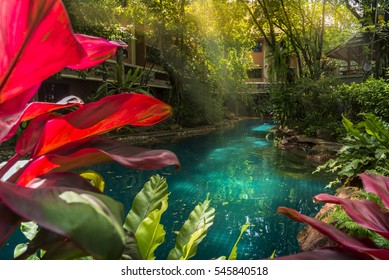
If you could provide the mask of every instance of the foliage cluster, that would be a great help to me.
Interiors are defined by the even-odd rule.
[[[318,80],[314,80],[309,78],[301,78],[294,83],[285,85],[274,85],[271,90],[271,101],[273,105],[273,110],[272,114],[276,123],[283,127],[287,127],[296,129],[301,133],[305,133],[314,137],[316,131],[321,128],[326,128],[331,130],[335,133],[334,129],[340,121],[341,113],[340,103],[335,91],[338,81],[333,78],[323,78]]]
[[[280,207],[277,211],[298,222],[306,223],[336,243],[336,245],[284,257],[280,259],[385,259],[389,259],[389,251],[388,247],[389,235],[389,218],[388,214],[389,206],[389,178],[378,175],[364,173],[360,175],[365,191],[371,194],[378,196],[378,205],[376,197],[372,200],[360,200],[341,198],[326,194],[320,194],[314,197],[315,201],[338,204],[350,218],[346,218],[342,212],[335,213],[335,217],[341,218],[341,228],[351,229],[351,233],[367,238],[363,239],[356,238],[333,226],[316,219],[303,215],[295,210],[284,207]],[[354,222],[362,228],[357,228]]]
[[[363,120],[355,126],[351,121],[344,117],[342,122],[347,132],[346,136],[343,140],[344,146],[339,150],[335,159],[331,159],[323,165],[318,167],[316,171],[324,170],[337,174],[337,179],[330,184],[331,185],[342,182],[348,184],[355,184],[359,174],[365,172],[380,174],[384,176],[389,176],[389,162],[387,158],[389,151],[389,124],[381,120],[373,114],[363,114]]]
[[[362,83],[343,84],[338,87],[336,91],[340,98],[344,107],[344,114],[351,120],[355,122],[361,120],[360,113],[372,113],[387,122],[389,121],[389,83],[382,79],[369,78]]]
[[[165,178],[155,175],[146,182],[141,190],[134,198],[131,209],[127,215],[124,222],[123,227],[125,234],[125,246],[120,258],[130,260],[153,260],[157,258],[155,254],[156,249],[165,241],[165,231],[164,227],[161,223],[161,218],[168,207],[168,187]],[[186,260],[195,256],[199,244],[206,237],[208,230],[212,225],[215,217],[215,209],[210,206],[210,200],[207,198],[203,203],[199,203],[193,210],[177,234],[175,245],[168,255],[167,259],[172,260]],[[86,255],[81,252],[69,250],[61,253],[53,254],[52,250],[46,251],[46,247],[39,238],[42,236],[41,229],[37,226],[35,222],[24,222],[21,226],[21,231],[29,241],[16,246],[14,254],[16,259],[86,259],[93,259],[93,257]],[[241,230],[241,233],[232,249],[228,259],[237,259],[237,245],[244,231],[248,228],[249,224],[244,224]],[[226,256],[221,256],[217,259],[226,259]]]

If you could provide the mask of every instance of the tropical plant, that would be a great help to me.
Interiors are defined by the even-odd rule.
[[[342,140],[345,144],[338,152],[335,159],[331,159],[323,165],[319,166],[316,170],[316,172],[324,170],[333,173],[337,174],[337,179],[329,184],[331,186],[342,181],[348,185],[355,179],[357,179],[358,174],[365,172],[380,174],[385,176],[389,176],[389,164],[387,157],[389,150],[389,125],[373,114],[361,114],[364,120],[355,125],[344,116],[342,122],[347,132],[347,136]]]
[[[96,94],[94,97],[96,99],[106,96],[120,93],[125,92],[129,92],[133,91],[136,92],[151,95],[147,90],[146,92],[146,87],[142,85],[142,79],[144,76],[145,72],[141,72],[139,67],[132,70],[131,69],[126,73],[122,72],[125,70],[120,67],[117,62],[115,65],[115,70],[112,76],[112,81],[106,79],[101,86],[97,89]]]
[[[284,207],[279,207],[278,212],[298,222],[306,223],[338,244],[336,245],[318,249],[309,252],[305,252],[280,258],[281,259],[379,259],[389,259],[389,249],[380,247],[370,239],[365,239],[359,240],[336,228],[331,225],[310,217],[304,215],[292,209]],[[354,222],[367,229],[378,234],[384,239],[389,240],[389,178],[378,175],[364,173],[360,175],[365,191],[376,194],[381,199],[382,207],[372,201],[362,200],[343,199],[338,197],[327,194],[320,194],[314,197],[315,201],[335,204],[339,204]]]
[[[22,0],[18,1],[1,1],[0,6],[0,32],[2,40],[0,46],[3,62],[0,67],[0,143],[10,139],[16,132],[21,121],[29,121],[28,125],[16,143],[15,155],[0,168],[0,246],[2,246],[22,221],[35,221],[41,228],[30,245],[44,250],[47,258],[79,257],[87,254],[98,259],[114,259],[120,257],[124,249],[126,237],[122,226],[124,219],[123,207],[120,203],[105,195],[85,178],[71,171],[82,166],[114,160],[127,167],[141,169],[156,169],[170,165],[180,166],[177,157],[169,151],[137,148],[98,135],[126,125],[147,126],[160,122],[171,115],[173,109],[168,105],[147,95],[131,93],[125,93],[106,97],[96,102],[85,104],[79,101],[60,104],[37,102],[28,103],[37,91],[42,81],[63,68],[82,69],[92,67],[113,56],[116,50],[121,44],[94,37],[73,33],[66,11],[60,0]],[[81,107],[73,112],[63,115],[51,113],[51,111],[68,107]],[[22,158],[24,166],[20,167]],[[20,169],[16,170],[18,164]]]
[[[317,129],[322,128],[332,129],[333,133],[337,133],[334,128],[338,126],[333,124],[340,122],[341,116],[341,112],[339,112],[339,101],[334,91],[337,84],[337,80],[333,78],[325,78],[318,80],[314,80],[310,78],[302,78],[287,87],[274,85],[270,91],[272,99],[273,109],[272,115],[276,123],[283,127],[296,128],[299,132],[314,135]]]
[[[123,226],[125,234],[125,248],[121,256],[122,259],[135,259],[152,260],[156,258],[155,251],[165,240],[165,230],[161,222],[162,214],[168,209],[168,196],[166,179],[158,175],[154,175],[146,182],[141,190],[134,198],[131,209],[127,215]],[[203,203],[199,203],[190,214],[180,230],[178,231],[175,246],[170,252],[167,258],[170,260],[186,260],[192,258],[197,252],[198,244],[206,237],[208,230],[212,225],[215,217],[215,209],[209,206],[211,201],[207,197]],[[71,258],[91,258],[91,256],[81,254],[77,249],[68,248],[66,254],[57,255],[53,255],[52,251],[46,251],[40,247],[40,230],[35,222],[24,222],[21,226],[21,231],[29,241],[16,246],[15,251],[15,258],[21,259],[25,258],[30,259],[49,259],[54,257]],[[245,230],[249,227],[248,223],[242,226],[241,232],[234,246],[228,259],[237,259],[237,249],[238,243]],[[86,174],[92,181],[101,183],[101,179],[89,170]],[[218,259],[227,259],[223,256]]]
[[[352,122],[360,121],[361,119],[359,115],[361,113],[372,113],[383,119],[385,121],[389,122],[389,85],[384,79],[378,79],[370,78],[362,83],[342,84],[336,89],[336,93],[342,102],[344,107],[344,113]]]

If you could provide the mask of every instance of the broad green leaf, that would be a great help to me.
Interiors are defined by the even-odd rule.
[[[79,189],[51,185],[47,185],[43,182],[39,188],[35,189],[22,187],[6,182],[0,182],[0,196],[5,205],[21,217],[28,220],[34,220],[40,227],[48,229],[71,240],[86,252],[98,259],[114,259],[119,258],[124,247],[124,232],[121,225],[123,217],[123,205],[104,195]],[[76,186],[78,182],[76,178],[71,178]],[[86,180],[80,177],[81,183]]]
[[[389,132],[384,126],[382,122],[378,117],[373,114],[364,114],[365,121],[363,123],[365,127],[367,133],[372,136],[388,149],[389,147]]]
[[[28,244],[26,243],[21,243],[16,246],[14,250],[14,257],[15,259],[19,257],[20,256],[25,253],[28,247]],[[37,254],[38,253],[35,253],[31,255],[26,259],[29,260],[38,260],[40,259]]]
[[[203,226],[190,236],[190,238],[187,244],[185,244],[182,251],[183,251],[183,256],[179,259],[184,260],[186,260],[190,258],[191,255],[193,255],[193,252],[196,252],[196,248],[199,243],[198,240],[199,240],[201,236],[206,234],[206,227],[205,229],[206,223],[204,223]]]
[[[165,235],[166,233],[163,227],[160,223],[161,217],[166,210],[168,206],[168,194],[162,199],[162,203],[160,209],[156,209],[151,212],[140,224],[135,233],[135,235],[138,245],[139,251],[143,260],[154,260],[155,258],[154,252],[158,246],[164,242]]]
[[[237,260],[237,247],[240,240],[243,234],[247,229],[250,225],[250,223],[248,222],[241,227],[241,231],[239,236],[234,245],[230,254],[228,258],[228,260]]]
[[[20,228],[20,229],[23,234],[28,240],[32,240],[36,235],[38,231],[38,226],[35,221],[30,221],[28,222],[22,222]]]
[[[105,184],[104,178],[98,173],[92,170],[87,170],[80,173],[80,176],[90,181],[91,184],[96,187],[99,191],[103,193],[104,192]]]
[[[125,248],[124,250],[121,258],[127,260],[140,260],[141,258],[140,252],[139,251],[137,242],[135,236],[135,234],[126,230],[125,229],[126,239],[125,244]]]
[[[188,259],[192,257],[196,254],[198,245],[205,237],[207,233],[208,229],[213,223],[215,215],[215,209],[209,206],[211,201],[207,198],[203,203],[199,203],[190,214],[188,219],[181,228],[176,240],[175,246],[170,252],[167,259],[173,260],[177,260],[185,258]],[[190,242],[194,243],[190,247],[190,252],[184,252],[184,248]],[[197,238],[193,241],[193,236]],[[198,234],[200,230],[201,234],[199,236]]]
[[[167,186],[166,179],[158,175],[153,175],[148,182],[146,182],[142,189],[135,197],[132,204],[132,207],[125,220],[124,228],[131,232],[135,233],[137,231],[138,227],[143,220],[153,211],[157,209],[161,209],[162,201],[167,195]]]
[[[343,121],[342,119],[342,123],[346,130],[349,134],[354,136],[358,138],[363,144],[368,144],[366,139],[363,134],[359,130],[354,127],[354,124],[343,115],[342,114]]]

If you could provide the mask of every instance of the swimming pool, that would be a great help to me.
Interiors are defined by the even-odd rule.
[[[169,206],[162,219],[166,232],[165,242],[156,250],[157,259],[165,259],[174,245],[176,235],[174,232],[179,230],[193,209],[199,202],[203,202],[209,192],[210,204],[217,211],[214,223],[204,240],[199,246],[197,254],[193,259],[207,259],[228,256],[240,232],[240,227],[248,221],[252,224],[242,237],[238,249],[238,259],[259,259],[269,257],[275,249],[276,255],[281,256],[299,251],[296,236],[302,225],[290,220],[276,212],[278,206],[288,206],[309,215],[317,212],[321,206],[313,203],[313,196],[324,191],[329,178],[319,174],[312,175],[313,167],[299,154],[275,148],[266,138],[273,123],[259,120],[247,120],[237,123],[235,127],[221,130],[202,136],[193,137],[173,143],[153,147],[167,149],[176,153],[180,160],[182,167],[177,173],[171,168],[154,171],[129,170],[116,163],[111,163],[90,167],[104,176],[106,183],[105,192],[125,205],[126,212],[130,209],[133,198],[150,176],[159,174],[167,178],[169,197]],[[0,252],[0,259],[11,258],[15,244],[10,242]]]
[[[129,171],[116,164],[96,168],[98,172],[105,173],[108,169],[107,191],[111,196],[123,202],[128,210],[134,196],[150,176],[157,173],[166,177],[169,188],[169,206],[162,219],[166,232],[166,242],[156,250],[157,257],[164,260],[172,247],[173,249],[176,236],[174,232],[179,230],[197,203],[204,201],[208,192],[210,194],[211,204],[216,210],[214,225],[210,228],[206,237],[200,245],[195,259],[205,259],[216,258],[222,255],[228,256],[240,232],[240,227],[248,221],[252,224],[242,237],[238,249],[238,259],[257,259],[269,257],[275,249],[278,256],[299,252],[296,236],[301,225],[275,212],[279,206],[291,207],[308,215],[316,213],[321,206],[313,203],[313,196],[321,192],[329,191],[324,189],[329,178],[318,174],[312,175],[313,167],[300,155],[273,147],[272,143],[265,138],[273,124],[269,122],[256,120],[246,120],[240,122],[233,128],[222,130],[203,136],[197,136],[185,140],[156,147],[170,150],[176,153],[183,167],[177,172],[167,169],[152,172],[136,171]]]

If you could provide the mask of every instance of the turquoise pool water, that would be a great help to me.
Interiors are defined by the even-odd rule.
[[[130,208],[133,198],[150,176],[157,173],[166,177],[169,187],[169,206],[162,219],[167,234],[165,243],[157,249],[156,257],[163,260],[174,246],[175,232],[179,230],[193,208],[210,194],[211,204],[216,210],[214,225],[210,228],[207,236],[199,246],[197,254],[194,259],[207,259],[228,256],[240,232],[240,227],[248,221],[253,225],[243,234],[238,249],[238,259],[259,259],[269,257],[275,249],[278,256],[298,252],[296,237],[301,225],[292,221],[277,213],[277,207],[282,206],[291,207],[306,214],[315,214],[320,206],[313,203],[312,196],[324,191],[329,178],[321,175],[312,175],[313,167],[299,154],[277,149],[265,138],[273,124],[257,120],[240,121],[234,128],[215,132],[207,135],[194,137],[174,143],[153,147],[168,149],[176,153],[181,161],[182,169],[175,173],[171,167],[156,171],[147,171],[129,170],[115,163],[101,165],[92,167],[106,178],[106,192],[116,199],[124,203],[127,212]],[[10,243],[0,251],[0,259],[10,258],[14,245]]]
[[[300,225],[275,212],[279,206],[291,207],[306,214],[315,214],[320,206],[313,203],[313,196],[324,191],[329,178],[311,174],[314,168],[299,154],[277,149],[266,138],[273,123],[256,120],[246,120],[239,123],[233,128],[187,139],[179,142],[154,147],[168,149],[177,154],[183,167],[177,173],[168,168],[153,172],[129,171],[116,164],[100,167],[100,173],[109,170],[108,191],[115,198],[122,201],[129,209],[133,197],[151,175],[158,173],[166,177],[170,192],[168,209],[164,214],[162,221],[167,233],[165,243],[155,252],[158,258],[164,259],[174,246],[175,238],[174,231],[178,231],[197,203],[203,201],[209,192],[211,204],[216,210],[215,220],[206,237],[200,245],[195,259],[207,259],[228,256],[240,232],[240,227],[248,221],[252,224],[242,237],[238,249],[238,259],[257,259],[269,257],[275,249],[278,256],[298,252],[296,237]]]

